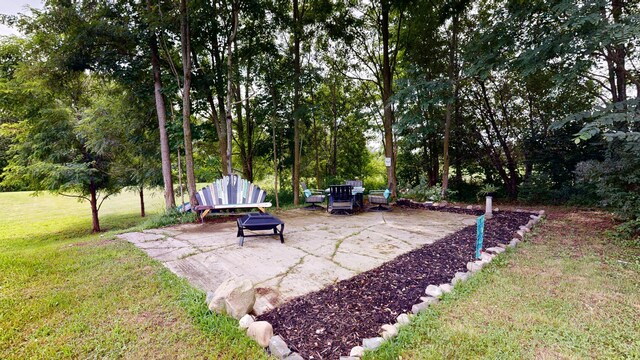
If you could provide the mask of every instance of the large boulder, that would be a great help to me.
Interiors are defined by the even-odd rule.
[[[245,315],[251,311],[255,302],[255,290],[251,281],[247,279],[231,278],[225,281],[216,289],[208,306],[210,310],[218,313],[227,314],[237,319],[241,319]]]

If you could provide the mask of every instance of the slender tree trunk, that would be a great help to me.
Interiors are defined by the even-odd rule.
[[[317,133],[318,133],[316,117],[315,112],[312,113],[313,125],[313,142],[315,158],[315,168],[316,184],[316,188],[321,189],[320,178],[320,169],[319,148],[318,137]],[[311,95],[312,99],[312,103],[315,104],[315,97],[313,91]]]
[[[213,32],[210,37],[211,41],[211,59],[215,73],[214,79],[218,105],[218,109],[216,109],[212,95],[208,93],[208,100],[211,105],[212,113],[216,113],[214,121],[218,138],[218,149],[221,159],[222,173],[224,174],[229,167],[229,159],[227,156],[227,126],[226,121],[225,98],[224,70],[223,61],[220,50],[218,38],[219,30],[217,21],[214,19],[212,22]],[[217,2],[212,0],[211,4],[214,16],[217,16]]]
[[[232,47],[236,39],[238,22],[238,4],[234,1],[232,4],[232,29],[230,38],[228,39],[227,50],[227,95],[226,112],[227,134],[227,156],[228,160],[227,171],[227,175],[232,175],[233,170],[232,165],[232,116],[231,112],[232,107],[233,85],[232,81],[233,77]]]
[[[190,43],[189,22],[187,0],[181,0],[180,5],[181,33],[181,37],[183,69],[183,92],[182,96],[183,100],[183,127],[185,151],[185,159],[187,183],[187,187],[192,208],[197,204],[196,196],[196,182],[195,178],[193,158],[192,139],[190,123],[190,117],[191,113],[190,102],[191,78],[191,52]]]
[[[294,45],[293,49],[294,53],[294,99],[293,103],[294,141],[294,159],[293,166],[292,183],[294,199],[294,205],[299,205],[299,197],[301,156],[300,147],[300,113],[300,100],[301,84],[300,80],[301,72],[300,45],[302,33],[302,27],[299,10],[299,0],[293,0],[293,39]]]
[[[98,213],[97,194],[97,190],[93,180],[90,180],[89,186],[90,198],[90,203],[92,215],[92,232],[100,232],[101,230],[100,226]]]
[[[387,167],[388,186],[392,191],[393,196],[397,196],[396,165],[396,161],[393,131],[393,125],[395,121],[393,111],[391,104],[393,73],[391,67],[389,55],[389,17],[390,7],[389,0],[382,0],[382,13],[381,26],[383,42],[383,63],[382,67],[383,87],[383,94],[384,116],[383,120],[384,136],[385,140],[384,145],[385,157],[390,159],[390,166]]]
[[[331,89],[332,95],[331,102],[332,118],[333,122],[332,126],[331,149],[331,160],[330,173],[333,177],[337,175],[337,163],[338,125],[337,100],[336,91],[336,79],[332,82]]]
[[[160,144],[162,167],[162,172],[164,184],[165,209],[169,210],[175,207],[175,202],[171,169],[171,162],[168,136],[166,128],[166,108],[163,94],[162,93],[162,84],[160,70],[159,53],[157,45],[157,38],[154,32],[150,38],[151,61],[154,80],[154,93],[160,139]],[[148,1],[147,6],[150,12],[150,1]]]
[[[442,188],[441,197],[446,200],[449,180],[449,169],[450,165],[449,152],[451,121],[453,109],[453,103],[449,100],[446,105],[445,120],[444,145],[443,150],[443,161]],[[448,75],[454,89],[454,96],[458,95],[456,90],[457,86],[456,56],[458,23],[458,16],[454,15],[452,23],[452,36],[450,46],[449,58]]]
[[[272,129],[273,151],[274,173],[274,188],[276,204],[276,209],[279,209],[278,179],[278,165],[277,148],[276,133],[277,107],[278,104],[277,99],[277,93],[274,84],[272,90],[272,97],[273,107],[274,111],[272,117]]]
[[[144,187],[142,186],[140,186],[139,191],[140,205],[140,209],[141,217],[145,217],[146,215],[145,210],[144,191]]]

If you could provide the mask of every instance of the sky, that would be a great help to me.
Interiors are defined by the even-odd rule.
[[[18,13],[30,13],[26,6],[30,6],[36,8],[43,8],[43,0],[0,0],[0,14],[14,15]],[[0,24],[0,36],[9,35],[14,35],[19,34],[16,30]]]

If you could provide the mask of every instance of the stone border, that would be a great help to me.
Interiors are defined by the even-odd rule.
[[[531,231],[536,224],[545,216],[545,210],[539,210],[537,215],[530,215],[531,220],[517,230],[515,235],[508,245],[501,245],[485,249],[481,254],[481,259],[467,263],[467,272],[456,272],[450,283],[435,285],[428,285],[425,290],[425,296],[420,298],[420,302],[412,306],[411,312],[400,314],[394,324],[381,325],[379,337],[368,338],[362,339],[362,346],[356,346],[351,349],[349,356],[339,356],[339,360],[358,360],[364,355],[365,351],[372,351],[377,349],[385,342],[397,336],[400,328],[410,323],[412,317],[427,310],[431,306],[437,304],[443,294],[451,292],[458,283],[464,282],[505,251],[507,247],[514,248],[521,242],[526,240],[525,234]],[[296,352],[292,352],[281,336],[273,334],[273,327],[268,321],[256,321],[254,316],[246,313],[239,321],[239,328],[246,330],[248,336],[255,340],[262,348],[268,348],[268,353],[278,359],[289,360],[304,360],[301,355]],[[413,204],[440,208],[466,209],[460,206],[449,206],[446,202],[438,204],[423,203],[407,200]],[[467,205],[466,210],[481,210],[480,206]],[[524,212],[531,213],[531,211],[517,209],[512,212]],[[493,208],[494,212],[501,211],[497,208]]]

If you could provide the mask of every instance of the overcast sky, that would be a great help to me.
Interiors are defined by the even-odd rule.
[[[42,8],[43,4],[43,0],[0,0],[0,14],[14,15],[18,13],[29,13],[27,6],[38,8]],[[15,29],[11,28],[5,26],[0,24],[0,35],[10,35],[19,33]]]

